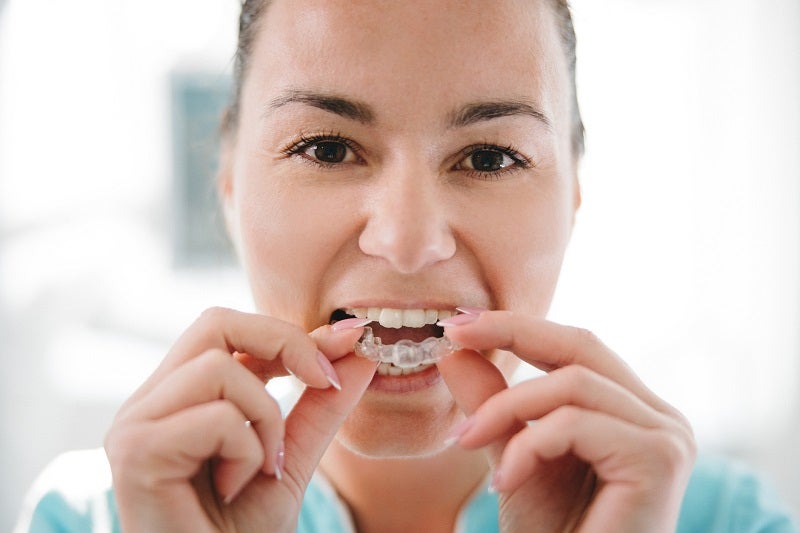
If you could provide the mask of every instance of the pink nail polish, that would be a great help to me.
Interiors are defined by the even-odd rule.
[[[334,368],[330,362],[325,355],[321,352],[317,350],[317,357],[318,363],[330,384],[339,391],[341,391],[341,384],[337,374]]]
[[[488,309],[477,307],[464,306],[456,307],[456,310],[463,314],[472,315],[479,315],[484,312],[488,310]]]
[[[354,329],[365,326],[373,321],[365,318],[349,318],[339,321],[335,322],[332,326],[332,330],[336,332],[349,329]]]
[[[278,451],[276,455],[275,464],[275,477],[278,481],[282,481],[282,473],[284,468],[285,462],[285,458],[284,443],[281,441]]]
[[[459,326],[468,324],[478,319],[481,315],[467,314],[459,314],[446,319],[440,320],[437,323],[438,326],[443,327]]]

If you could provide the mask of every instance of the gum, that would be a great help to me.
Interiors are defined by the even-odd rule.
[[[407,339],[403,339],[391,345],[383,345],[380,337],[375,337],[370,326],[364,326],[364,333],[355,346],[355,354],[373,361],[385,363],[391,363],[400,368],[411,368],[421,365],[433,364],[457,350],[457,346],[445,336],[440,338],[430,337],[420,342],[415,342]]]

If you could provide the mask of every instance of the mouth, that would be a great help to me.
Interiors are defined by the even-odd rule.
[[[404,309],[371,307],[337,309],[331,314],[330,323],[351,318],[359,318],[373,320],[356,346],[356,354],[380,362],[377,369],[377,374],[383,376],[406,376],[422,372],[430,368],[444,355],[453,351],[452,345],[444,335],[444,329],[435,323],[455,315],[455,311],[444,309]]]

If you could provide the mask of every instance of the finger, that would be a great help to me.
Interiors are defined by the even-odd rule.
[[[354,351],[354,346],[363,333],[363,327],[334,331],[331,325],[323,325],[308,334],[316,343],[320,351],[324,353],[329,360],[333,362],[341,358]]]
[[[155,420],[169,416],[190,407],[216,400],[227,400],[237,407],[253,428],[262,443],[266,460],[263,466],[265,472],[275,474],[275,459],[283,440],[283,422],[279,404],[266,392],[263,382],[221,350],[210,350],[202,355],[186,363],[164,379],[145,397],[128,409],[122,416],[126,418],[135,418]]]
[[[625,362],[588,330],[557,324],[541,319],[517,314],[507,311],[487,311],[469,323],[446,327],[446,334],[453,341],[461,346],[477,350],[501,349],[510,351],[522,359],[544,370],[548,371],[574,364],[581,365],[609,378],[630,390],[645,402],[661,411],[674,414],[674,409],[650,391]]]
[[[634,484],[640,487],[647,483],[663,483],[667,480],[672,481],[676,475],[681,475],[691,458],[691,450],[688,442],[679,435],[660,429],[645,428],[603,413],[565,405],[538,421],[531,424],[512,438],[507,444],[493,483],[494,488],[500,491],[512,491],[536,474],[536,469],[546,462],[571,454],[590,464],[599,478],[608,483]]]
[[[504,377],[498,368],[486,358],[472,350],[460,350],[444,358],[437,363],[437,367],[444,381],[457,404],[465,414],[472,415],[487,399],[508,387]]]
[[[487,359],[478,353],[471,350],[462,350],[442,359],[437,365],[439,372],[458,406],[467,415],[471,415],[492,396],[507,389],[505,378],[497,367]],[[510,426],[505,437],[495,438],[488,449],[490,461],[494,464],[500,459],[506,440],[523,426]],[[455,434],[450,437],[456,439],[468,429],[471,422],[466,421],[454,429]]]
[[[245,364],[251,359],[273,364],[252,369],[258,374],[276,375],[272,367],[279,366],[285,367],[305,383],[314,387],[328,388],[331,384],[319,359],[316,345],[302,329],[295,325],[267,316],[245,313],[223,308],[212,308],[205,311],[182,335],[153,374],[131,399],[143,396],[167,375],[187,361],[211,349],[223,350],[231,354],[243,354],[242,359]]]
[[[343,422],[361,398],[375,373],[377,366],[375,362],[355,356],[349,356],[338,360],[334,365],[342,380],[342,391],[313,389],[306,389],[286,419],[286,429],[285,482],[292,483],[300,496],[304,491],[322,456]]]
[[[636,425],[653,428],[676,425],[672,420],[649,406],[631,392],[609,379],[581,366],[573,365],[555,370],[547,375],[526,381],[496,394],[486,400],[475,413],[473,422],[458,441],[461,446],[468,448],[481,447],[520,424],[540,418],[562,406],[570,405],[604,413]]]
[[[245,417],[237,407],[225,400],[218,400],[188,408],[164,418],[138,426],[138,435],[130,435],[130,428],[124,439],[125,444],[121,446],[112,442],[107,448],[110,460],[117,465],[116,475],[124,477],[127,484],[136,479],[148,490],[155,489],[161,484],[172,484],[190,480],[208,459],[219,458],[214,478],[215,487],[222,498],[228,500],[234,497],[259,470],[264,462],[263,448],[255,433],[245,423]]]
[[[344,356],[353,351],[355,343],[363,332],[363,327],[356,330],[333,331],[330,325],[324,325],[308,334],[318,346],[317,359],[319,364],[331,385],[337,389],[341,388],[338,376],[330,363]],[[237,354],[236,358],[252,372],[264,381],[268,381],[274,377],[285,376],[287,372],[282,365],[275,365],[274,362],[255,358],[246,354]]]

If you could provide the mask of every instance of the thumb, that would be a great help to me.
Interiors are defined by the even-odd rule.
[[[377,366],[375,362],[352,355],[339,358],[333,365],[341,382],[341,391],[332,387],[325,389],[306,388],[295,406],[286,418],[285,427],[285,460],[284,473],[287,479],[296,482],[301,497],[322,456],[341,425],[362,397],[376,370]]]
[[[463,349],[443,359],[437,364],[440,374],[448,387],[456,403],[467,416],[471,416],[487,400],[492,396],[508,387],[503,375],[495,365],[479,353],[468,349]],[[499,463],[502,452],[508,440],[518,429],[518,428],[486,447],[492,467]]]

